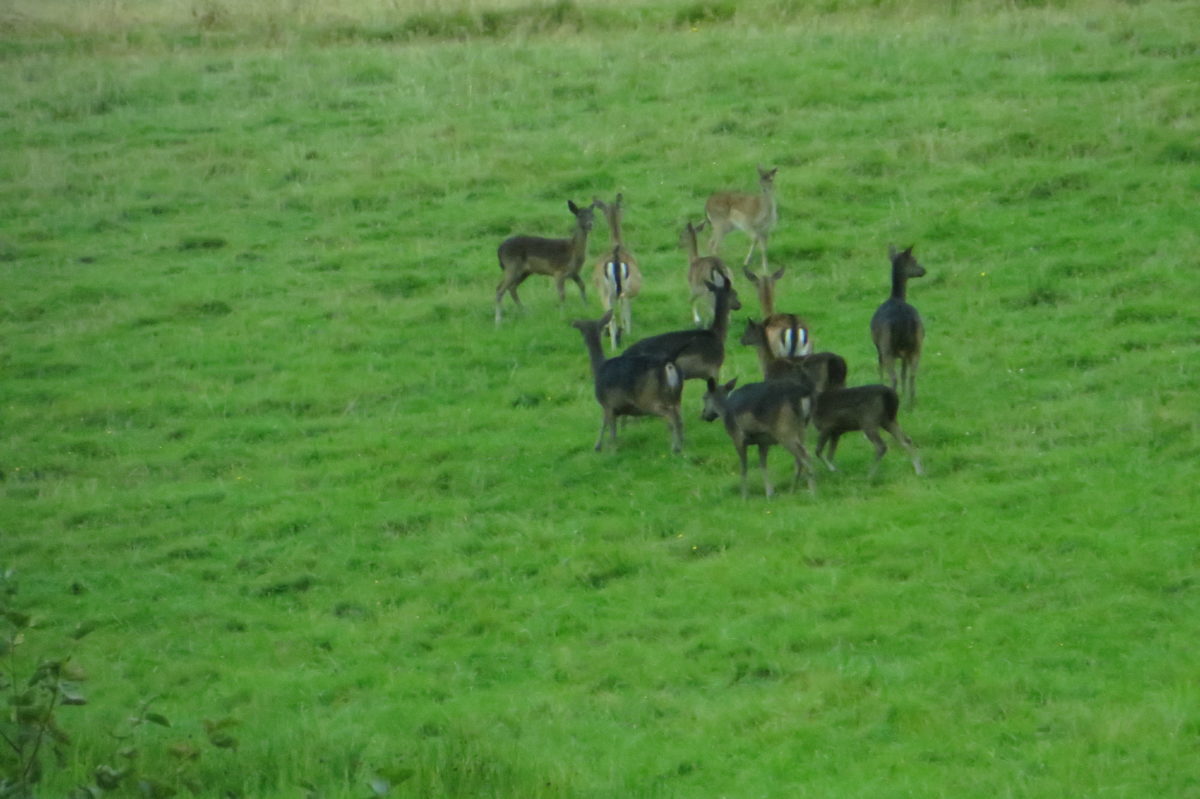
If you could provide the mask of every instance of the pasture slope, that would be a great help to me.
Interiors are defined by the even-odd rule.
[[[1196,2],[713,2],[496,4],[134,3],[11,2],[0,10],[0,410],[0,565],[20,581],[12,602],[35,622],[0,648],[7,673],[27,674],[40,659],[70,654],[89,704],[58,710],[72,741],[62,762],[47,759],[39,796],[105,781],[107,795],[309,797],[1130,797],[1200,795],[1196,506],[1200,132]],[[756,166],[777,167],[778,224],[768,245],[781,309],[806,315],[818,346],[846,356],[852,386],[877,380],[867,321],[888,292],[887,245],[913,246],[928,274],[908,286],[928,328],[918,407],[900,415],[928,471],[918,478],[897,447],[869,482],[870,447],[858,436],[842,441],[838,474],[817,473],[817,491],[740,499],[734,451],[720,425],[700,422],[700,386],[684,389],[685,452],[673,457],[661,419],[630,421],[615,452],[592,452],[600,417],[575,319],[600,317],[597,298],[557,305],[550,282],[534,276],[523,287],[526,310],[492,324],[497,244],[512,233],[567,235],[568,204],[624,193],[624,236],[646,278],[633,310],[634,337],[691,324],[680,231],[716,188],[755,190]],[[757,303],[744,280],[724,377],[756,378],[755,353],[734,343]],[[172,726],[139,725],[131,742],[111,734],[146,702]],[[137,770],[118,785],[94,770],[117,759]],[[738,264],[749,241],[733,232],[723,255]],[[599,220],[588,253],[596,258],[608,237]],[[772,475],[783,485],[789,460],[775,452]]]

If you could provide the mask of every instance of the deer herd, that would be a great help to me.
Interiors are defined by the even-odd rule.
[[[652,415],[666,419],[674,453],[683,448],[682,394],[685,380],[705,380],[702,420],[722,420],[740,459],[742,496],[747,496],[747,448],[757,446],[766,496],[775,493],[767,469],[768,449],[775,444],[787,450],[795,460],[793,491],[803,475],[811,491],[815,484],[804,438],[809,427],[817,431],[817,455],[831,471],[840,435],[860,430],[876,448],[870,473],[873,477],[887,449],[879,431],[887,431],[908,453],[918,476],[924,472],[916,447],[897,422],[901,393],[910,408],[916,403],[916,378],[924,335],[922,318],[906,297],[907,280],[926,274],[909,249],[890,248],[892,291],[870,319],[870,333],[877,351],[881,384],[846,387],[848,368],[845,359],[832,352],[813,352],[811,332],[803,316],[775,310],[775,288],[785,269],[768,270],[767,245],[778,218],[774,182],[777,169],[759,169],[759,193],[714,192],[705,203],[705,218],[697,225],[688,220],[678,240],[688,257],[688,278],[694,327],[642,338],[611,357],[604,356],[603,341],[606,334],[615,353],[632,331],[632,302],[643,285],[640,264],[621,235],[622,194],[609,204],[597,199],[586,208],[567,201],[576,222],[571,237],[562,239],[520,235],[506,239],[497,250],[503,276],[495,292],[495,322],[501,324],[504,294],[520,309],[518,287],[529,275],[545,275],[555,279],[560,302],[564,301],[566,280],[574,282],[586,302],[586,289],[580,273],[587,259],[587,241],[598,209],[604,214],[610,233],[610,245],[594,265],[594,283],[605,311],[601,319],[572,321],[583,337],[603,418],[595,449],[602,450],[606,436],[615,448],[618,417]],[[730,313],[742,307],[731,271],[718,255],[724,237],[736,229],[752,238],[741,271],[756,291],[762,320],[748,320],[739,343],[755,348],[764,379],[737,387],[737,379],[722,383],[719,372],[725,359]],[[709,227],[708,256],[699,255],[698,234]],[[748,266],[757,247],[762,273]]]

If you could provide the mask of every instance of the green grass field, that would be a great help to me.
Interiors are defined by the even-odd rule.
[[[0,9],[0,564],[20,581],[13,603],[36,621],[0,650],[8,675],[70,652],[89,703],[57,714],[72,740],[62,763],[47,757],[38,796],[66,795],[130,745],[137,774],[104,794],[263,797],[1167,797],[1200,796],[1196,494],[1198,459],[1200,92],[1196,69],[1200,3],[1188,1],[1021,3],[584,3],[342,4],[107,3],[79,14],[61,0]],[[609,237],[601,219],[590,242],[588,303],[536,276],[521,287],[526,310],[492,324],[497,244],[512,233],[566,235],[568,202],[625,194],[625,237],[642,261],[646,284],[634,307],[635,336],[690,326],[686,263],[677,235],[716,188],[755,189],[755,165],[776,166],[780,216],[768,253],[785,271],[778,305],[809,318],[817,346],[846,356],[852,385],[878,381],[867,321],[888,292],[888,244],[911,245],[929,273],[908,288],[928,327],[918,407],[901,413],[929,473],[918,478],[896,446],[870,482],[871,447],[858,435],[842,440],[838,473],[817,472],[818,489],[764,499],[753,465],[750,500],[740,499],[736,456],[722,426],[699,421],[701,385],[684,391],[685,453],[672,457],[661,419],[631,420],[616,452],[592,452],[600,416],[575,318],[600,316],[589,273]],[[724,376],[757,380],[757,359],[735,340],[758,304],[744,279]],[[145,701],[172,723],[113,736]],[[749,240],[731,233],[722,255],[739,264]],[[784,487],[791,465],[776,449],[771,472]]]

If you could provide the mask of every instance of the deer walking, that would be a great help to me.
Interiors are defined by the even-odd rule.
[[[564,283],[570,278],[578,287],[582,298],[586,302],[586,290],[579,273],[586,258],[587,240],[594,223],[594,205],[581,207],[568,199],[568,208],[575,217],[575,226],[570,238],[561,239],[519,235],[508,238],[499,247],[497,253],[503,276],[497,287],[495,302],[495,323],[500,324],[502,317],[502,301],[504,293],[508,292],[517,307],[522,308],[517,290],[521,283],[532,274],[554,277],[560,303],[565,301]]]
[[[703,326],[715,316],[715,297],[705,284],[718,284],[723,281],[732,285],[732,276],[728,268],[720,258],[714,255],[700,257],[697,240],[697,234],[707,222],[701,222],[699,226],[694,226],[689,220],[680,235],[680,245],[688,255],[689,268],[688,273],[688,282],[691,292],[691,300],[693,320],[697,327]]]
[[[641,292],[642,276],[637,259],[623,241],[621,229],[622,195],[618,193],[613,204],[607,204],[597,198],[592,203],[605,214],[610,233],[611,253],[597,260],[594,270],[594,281],[605,310],[616,309],[608,328],[611,344],[614,350],[620,345],[621,337],[632,332],[631,301]]]
[[[748,264],[755,248],[759,246],[763,270],[767,268],[766,248],[769,235],[777,220],[777,206],[774,187],[774,178],[778,169],[765,170],[758,165],[760,194],[751,194],[733,191],[720,191],[713,194],[707,199],[705,209],[706,217],[712,228],[710,243],[710,253],[718,256],[724,236],[733,229],[741,230],[751,237],[751,245],[742,265]]]
[[[615,448],[617,441],[617,416],[655,415],[666,419],[671,435],[672,452],[681,452],[683,443],[683,428],[680,413],[683,379],[679,369],[670,359],[625,354],[605,359],[601,343],[601,330],[611,322],[612,313],[611,309],[598,320],[577,320],[572,323],[582,334],[588,353],[595,386],[595,396],[602,409],[602,423],[594,449],[602,450],[606,431],[610,433],[610,443]]]
[[[915,384],[925,332],[922,320],[916,308],[906,301],[907,280],[926,275],[926,270],[912,255],[912,245],[900,253],[889,245],[889,255],[892,266],[892,285],[890,297],[875,311],[870,323],[871,336],[877,350],[880,378],[886,379],[892,389],[897,389],[905,396],[910,407],[916,404]],[[900,385],[898,389],[895,365],[900,360]]]
[[[846,432],[861,430],[876,448],[876,457],[868,474],[873,478],[888,448],[878,432],[885,429],[909,453],[916,475],[924,475],[924,470],[914,443],[900,427],[897,418],[900,402],[899,395],[891,387],[880,385],[866,385],[857,387],[832,389],[816,395],[811,420],[819,435],[816,453],[831,471],[836,471],[833,461],[840,436]],[[823,451],[828,443],[828,457],[823,456]]]
[[[809,490],[815,490],[810,460],[805,445],[805,432],[812,396],[812,387],[799,382],[786,380],[746,384],[735,391],[736,379],[722,385],[708,378],[702,420],[709,421],[721,418],[739,456],[741,476],[741,491],[743,498],[748,497],[747,470],[747,450],[749,446],[757,446],[765,493],[769,499],[774,493],[767,466],[769,448],[773,445],[782,446],[793,455],[796,465],[791,489],[796,489],[802,473],[806,474]]]

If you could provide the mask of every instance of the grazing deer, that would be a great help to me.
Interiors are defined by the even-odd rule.
[[[615,448],[617,441],[616,417],[628,415],[653,415],[665,418],[670,429],[672,451],[681,452],[683,443],[683,431],[680,413],[683,379],[677,366],[669,359],[624,354],[605,360],[601,344],[601,330],[611,322],[612,313],[609,309],[600,320],[578,320],[570,323],[581,332],[588,352],[595,385],[595,395],[603,411],[600,433],[595,445],[596,452],[602,449],[606,429],[610,434],[611,445]]]
[[[874,476],[887,448],[879,433],[880,429],[887,430],[908,452],[917,475],[923,475],[924,471],[914,443],[898,425],[897,418],[900,402],[898,394],[892,388],[882,385],[868,385],[849,388],[833,389],[817,394],[813,407],[812,423],[819,433],[817,453],[831,471],[836,471],[833,461],[840,436],[846,432],[861,430],[876,448],[876,456],[869,473],[869,478]],[[828,458],[822,454],[827,442],[829,446]]]
[[[732,275],[722,260],[716,256],[699,256],[697,234],[707,223],[701,222],[699,226],[695,226],[689,221],[680,233],[680,246],[684,248],[688,256],[689,263],[688,280],[691,291],[692,314],[695,324],[699,327],[705,324],[705,318],[711,319],[715,312],[715,299],[713,293],[706,288],[706,283],[716,284],[721,280],[732,285]]]
[[[762,311],[767,339],[773,352],[780,357],[790,357],[807,356],[812,352],[812,346],[808,325],[804,319],[794,314],[775,312],[775,284],[782,276],[785,270],[781,267],[772,274],[759,277],[747,267],[742,267],[746,277],[756,287]]]
[[[736,228],[750,235],[752,239],[750,248],[744,260],[744,265],[749,263],[755,246],[759,245],[763,270],[767,268],[766,246],[770,232],[777,220],[777,206],[774,189],[774,178],[778,169],[765,170],[758,165],[760,194],[750,194],[732,191],[722,191],[712,194],[706,202],[705,210],[707,219],[712,226],[710,252],[718,256],[721,244],[726,234]]]
[[[896,359],[901,360],[900,390],[906,397],[910,407],[916,404],[915,384],[924,336],[924,327],[917,309],[906,302],[906,288],[908,279],[925,275],[926,271],[912,255],[912,246],[901,252],[889,245],[889,255],[892,265],[892,284],[891,295],[875,312],[870,323],[871,334],[878,354],[880,380],[886,377],[893,390],[898,388],[895,367]]]
[[[810,460],[805,445],[805,432],[812,396],[811,386],[795,381],[773,381],[747,384],[733,392],[736,379],[722,385],[708,378],[702,420],[709,421],[721,418],[739,456],[741,472],[741,492],[744,499],[748,496],[747,473],[747,447],[757,445],[766,496],[771,497],[774,491],[767,468],[768,449],[775,443],[788,450],[796,460],[792,487],[795,491],[802,472],[806,473],[809,490],[815,490]]]
[[[771,349],[767,342],[764,326],[753,320],[747,320],[747,326],[740,340],[741,344],[755,347],[765,380],[775,380],[786,379],[808,381],[817,393],[830,389],[844,387],[848,371],[844,357],[831,352],[816,353],[798,358],[778,357]]]
[[[500,267],[504,274],[496,290],[495,321],[498,325],[502,317],[502,299],[505,292],[509,293],[517,307],[522,308],[517,289],[528,276],[536,274],[554,277],[560,302],[565,301],[564,283],[569,278],[579,287],[582,299],[586,301],[585,286],[579,274],[586,257],[587,240],[594,221],[594,205],[580,208],[570,199],[567,204],[576,221],[571,238],[557,239],[520,235],[508,238],[500,245],[497,252]]]
[[[719,285],[711,283],[706,284],[708,290],[714,292],[716,305],[714,320],[709,328],[674,331],[646,338],[634,343],[625,350],[625,355],[633,355],[655,357],[660,359],[671,358],[678,367],[683,379],[704,378],[717,379],[725,356],[725,340],[727,336],[730,311],[740,309],[741,303],[731,283],[723,282]]]
[[[594,280],[605,311],[611,308],[618,309],[608,328],[613,349],[618,348],[622,336],[631,332],[631,300],[639,294],[642,283],[642,275],[636,258],[624,243],[621,233],[622,194],[617,194],[614,203],[609,205],[596,198],[593,205],[599,207],[607,219],[612,247],[611,254],[601,258],[595,263]]]

